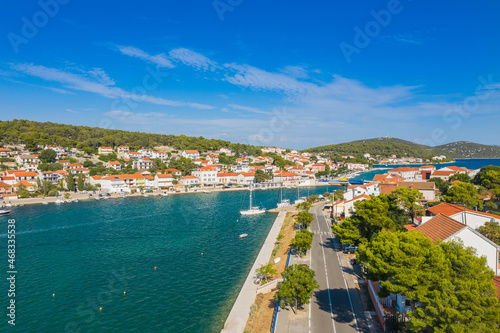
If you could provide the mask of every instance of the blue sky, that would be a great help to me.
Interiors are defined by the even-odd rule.
[[[0,17],[0,120],[25,119],[138,131],[217,138],[244,143],[301,148],[388,135],[423,144],[436,145],[462,140],[488,144],[500,144],[497,133],[500,122],[500,30],[497,23],[500,3],[493,1],[356,1],[269,1],[229,0],[203,1],[109,1],[43,0],[5,4]]]

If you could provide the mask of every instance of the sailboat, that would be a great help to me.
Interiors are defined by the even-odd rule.
[[[280,199],[281,199],[280,203],[277,204],[277,208],[282,208],[290,206],[290,201],[287,199],[283,199],[282,192],[282,186],[280,189]]]
[[[261,209],[258,207],[257,206],[255,207],[252,206],[252,194],[253,188],[251,185],[249,189],[250,193],[250,200],[249,209],[240,211],[241,214],[244,215],[255,215],[265,213],[266,211],[265,209]]]
[[[300,197],[299,187],[297,185],[297,193],[298,199],[294,201],[294,204],[298,204],[302,203],[306,201],[306,198],[304,197]]]

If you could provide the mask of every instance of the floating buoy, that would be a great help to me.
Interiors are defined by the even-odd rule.
[[[102,307],[100,307],[99,310],[100,312],[102,309]]]
[[[155,266],[154,269],[155,270],[158,268]]]
[[[124,290],[123,294],[125,295],[126,293]]]
[[[203,253],[200,254],[203,255]]]
[[[54,292],[52,296],[55,297],[55,293]]]

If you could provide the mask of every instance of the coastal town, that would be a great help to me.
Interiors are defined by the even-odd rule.
[[[352,163],[347,161],[355,156],[344,155],[342,161],[334,161],[325,154],[316,154],[283,148],[269,147],[262,148],[259,156],[237,155],[226,147],[215,151],[181,150],[165,147],[155,150],[144,148],[132,152],[128,146],[100,147],[92,154],[65,147],[50,145],[42,145],[35,151],[27,151],[21,146],[7,146],[0,149],[1,167],[0,188],[0,197],[11,204],[22,204],[23,198],[46,197],[70,197],[72,193],[85,193],[96,190],[105,193],[131,194],[149,191],[182,192],[210,188],[246,187],[251,186],[263,188],[285,186],[311,186],[329,181],[337,183],[369,170],[373,163],[403,164],[425,162],[420,158],[392,156],[388,159],[375,160],[370,154],[365,154],[366,161],[362,163]],[[409,180],[428,179],[430,175],[445,178],[454,172],[446,168],[438,170],[431,166],[426,172],[410,177],[415,172],[396,169],[396,173]],[[438,161],[446,157],[436,155],[433,160]]]

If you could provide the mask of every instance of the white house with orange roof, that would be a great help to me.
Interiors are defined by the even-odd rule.
[[[499,258],[500,245],[499,246],[475,230],[471,226],[461,223],[454,219],[443,214],[440,213],[415,228],[413,232],[420,232],[425,236],[432,239],[434,243],[439,240],[446,241],[458,240],[462,241],[464,246],[474,248],[478,257],[485,257],[487,264],[493,271],[496,275],[500,275]]]
[[[130,151],[129,146],[123,145],[121,145],[117,147],[117,150],[118,156],[122,156],[126,153]]]
[[[80,168],[84,166],[83,165],[78,163],[70,163],[72,164],[68,164],[65,168],[67,170],[71,170],[76,168]]]
[[[214,185],[218,183],[217,175],[218,171],[218,170],[217,166],[211,165],[209,166],[205,166],[192,171],[192,175],[199,178],[201,184],[206,185]]]
[[[209,154],[207,157],[207,158],[210,162],[210,164],[218,164],[219,162],[219,156],[214,154]]]
[[[26,181],[20,181],[12,186],[14,191],[15,192],[19,191],[20,188],[24,187],[27,191],[32,192],[36,190],[36,185],[33,183]]]
[[[355,211],[355,203],[359,201],[369,200],[372,198],[371,197],[365,194],[363,194],[358,196],[357,196],[349,200],[346,200],[344,204],[345,212],[345,217],[350,217]]]
[[[101,188],[103,191],[114,192],[118,192],[123,191],[130,192],[130,189],[135,188],[140,188],[146,186],[146,179],[144,175],[138,174],[126,174],[122,175],[115,175],[102,177],[100,180],[101,182]]]
[[[58,163],[62,165],[63,167],[64,168],[70,164],[70,161],[68,160],[59,160],[55,163]]]
[[[445,181],[447,181],[452,175],[456,174],[456,171],[452,170],[436,170],[431,173],[430,178],[439,178]]]
[[[237,183],[237,179],[238,175],[237,173],[227,172],[220,172],[222,173],[217,173],[217,175],[218,183],[225,184],[233,183]]]
[[[80,174],[85,175],[89,174],[90,170],[88,168],[82,167],[77,167],[79,168],[74,168],[70,169],[71,173],[74,175],[78,175]]]
[[[245,172],[240,172],[236,178],[237,182],[237,184],[245,185],[249,185],[254,183],[255,181],[255,173]]]
[[[122,166],[120,162],[118,161],[110,161],[106,163],[106,167],[108,168],[112,168],[116,170],[121,170],[122,168]]]
[[[306,175],[306,171],[308,171],[305,167],[301,166],[293,166],[288,169],[289,172],[297,174],[301,176]]]
[[[5,176],[9,176],[9,175],[14,177],[16,182],[26,181],[31,182],[35,182],[38,177],[38,176],[37,172],[29,172],[22,170],[7,170],[4,174]]]
[[[387,171],[391,174],[395,174],[399,175],[409,181],[413,181],[416,180],[417,175],[421,175],[421,171],[419,168],[407,167],[400,167]]]
[[[431,207],[426,210],[426,215],[429,217],[437,216],[438,214],[442,214],[451,218],[459,222],[469,226],[476,230],[487,222],[500,222],[500,216],[468,209],[464,209],[464,207],[456,205],[449,203],[441,203],[441,204]],[[424,216],[423,221],[426,219]]]
[[[193,159],[191,160],[199,159],[200,157],[200,153],[196,150],[183,150],[180,155],[183,157]]]
[[[96,175],[94,176],[90,176],[89,179],[89,183],[94,186],[100,186],[101,182],[101,179],[106,176]]]
[[[274,174],[273,178],[273,182],[278,183],[283,183],[283,185],[296,185],[299,181],[301,177],[297,174],[292,172],[284,171],[275,171]]]
[[[344,199],[346,200],[350,200],[354,198],[355,197],[362,195],[366,195],[370,196],[372,195],[376,196],[380,195],[380,188],[376,182],[370,182],[370,183],[362,185],[349,185],[346,192],[344,194]]]
[[[98,147],[98,154],[102,155],[106,155],[114,153],[113,148],[109,146]]]
[[[126,159],[133,160],[137,160],[141,158],[141,154],[138,152],[125,152],[124,154],[124,158]]]
[[[169,173],[175,176],[180,176],[182,175],[182,171],[174,168],[169,168],[164,170],[165,173]]]
[[[147,157],[143,158],[141,158],[132,162],[132,166],[133,168],[137,168],[139,170],[148,170],[152,168],[153,166],[153,161],[152,161]]]
[[[189,175],[181,177],[180,182],[181,185],[186,186],[198,186],[202,183],[200,183],[200,179],[197,177],[192,175]]]
[[[29,163],[40,163],[40,161],[37,154],[32,154],[34,155],[18,155],[16,158],[16,162],[17,164],[22,165]]]
[[[173,184],[174,178],[172,174],[156,174],[154,178],[155,186],[157,188],[165,188],[173,186]]]
[[[11,154],[11,150],[6,148],[0,148],[0,157],[9,157]]]

